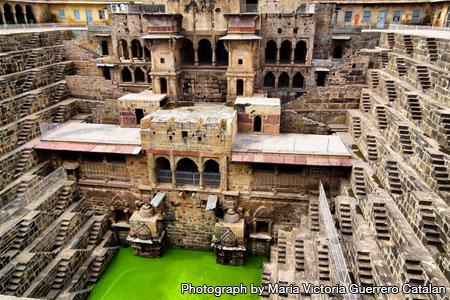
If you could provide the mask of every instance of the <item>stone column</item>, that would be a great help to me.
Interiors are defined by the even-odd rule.
[[[4,10],[0,10],[0,17],[2,21],[3,24],[6,24],[6,20],[4,14]]]
[[[170,156],[170,165],[172,173],[172,187],[176,188],[176,169],[175,158],[172,153]]]
[[[198,47],[194,47],[194,66],[198,66],[199,64],[198,51]]]
[[[294,64],[295,52],[295,47],[292,47],[291,50],[290,64]]]
[[[133,61],[131,44],[129,42],[128,44],[128,56],[131,61]]]
[[[150,187],[153,187],[157,186],[157,177],[155,173],[154,155],[151,153],[147,154],[148,173],[149,177],[149,183]]]
[[[212,66],[216,66],[216,59],[217,61],[216,54],[216,45],[213,45],[212,54]]]
[[[279,76],[277,73],[275,76],[275,88],[278,88],[278,82]]]
[[[118,52],[119,60],[124,57],[123,48],[123,41],[121,40],[119,40],[119,50]]]
[[[132,83],[135,83],[135,70],[133,70],[130,68],[129,68],[131,73],[132,79]]]
[[[281,48],[277,47],[276,62],[276,64],[279,64],[280,62],[280,49]]]
[[[141,50],[141,59],[144,61],[146,61],[145,54],[145,44],[143,40],[140,40]]]
[[[13,15],[13,19],[15,24],[18,24],[16,14],[14,8],[14,6],[12,6],[11,11]]]
[[[204,176],[203,161],[202,157],[199,157],[198,162],[198,164],[200,176],[199,188],[202,190],[204,189]]]
[[[224,191],[228,190],[227,189],[227,157],[223,157],[221,160],[220,172],[221,176],[221,189]]]
[[[293,83],[293,77],[291,76],[289,76],[289,88],[292,89]]]

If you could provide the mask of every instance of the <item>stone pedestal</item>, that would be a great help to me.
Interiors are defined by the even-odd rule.
[[[229,222],[219,222],[215,224],[214,237],[213,235],[212,247],[215,254],[216,262],[225,265],[244,265],[244,258],[246,250],[245,245],[245,225],[243,217],[233,223]]]
[[[152,211],[148,212],[148,209],[141,209],[141,211],[133,213],[129,221],[130,227],[130,234],[127,239],[133,249],[134,255],[145,257],[160,257],[162,253],[165,233],[163,219],[164,219],[160,214],[156,214]]]

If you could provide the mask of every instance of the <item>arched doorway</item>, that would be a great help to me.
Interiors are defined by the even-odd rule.
[[[160,86],[161,94],[163,94],[167,93],[167,82],[166,78],[162,77],[164,78],[160,78]]]
[[[236,85],[236,95],[238,96],[242,96],[244,91],[244,84],[242,79],[238,79],[236,83],[237,87]]]
[[[255,132],[261,132],[262,126],[262,120],[261,116],[256,116],[254,117],[253,130]]]
[[[338,45],[334,48],[333,57],[333,58],[337,58],[338,59],[342,58],[342,55],[343,51],[342,46]]]
[[[211,160],[207,160],[204,164],[204,174],[203,172],[204,180],[204,185],[206,186],[215,187],[219,187],[220,185],[220,168],[218,163],[214,160],[210,159]]]
[[[304,63],[306,60],[306,56],[307,52],[306,43],[305,41],[299,41],[296,45],[296,47],[294,53],[294,59],[295,63]]]
[[[11,6],[8,4],[4,4],[4,15],[6,24],[13,24],[15,23],[14,18],[14,14],[13,14]]]
[[[145,46],[144,47],[144,55],[147,60],[151,60],[151,53],[149,49]]]
[[[283,41],[280,48],[280,63],[290,63],[292,49],[292,45],[291,42],[286,40],[287,41]]]
[[[101,43],[102,55],[109,55],[108,42],[109,41],[102,41]]]
[[[283,72],[280,76],[278,80],[278,87],[280,88],[284,88],[289,87],[289,77],[287,73],[285,72]]]
[[[195,54],[192,41],[187,39],[186,39],[184,40],[183,41],[181,49],[180,47],[180,52],[182,64],[191,65],[195,64],[194,63],[194,58]]]
[[[135,82],[137,82],[141,83],[145,82],[145,74],[142,70],[141,68],[136,68],[135,73],[134,71],[135,77]]]
[[[125,40],[121,39],[120,41],[119,39],[118,51],[119,57],[123,58],[124,59],[129,59],[129,56],[127,42]]]
[[[132,76],[130,70],[126,67],[124,67],[121,72],[122,82],[132,82]]]
[[[198,172],[198,168],[195,162],[192,160],[188,158],[184,158],[180,160],[179,160],[177,164],[176,171],[176,183],[179,185],[199,185],[200,181],[200,173]]]
[[[295,88],[304,88],[304,79],[303,75],[299,72],[298,72],[294,75],[293,80],[292,87]]]
[[[277,46],[275,41],[272,40],[267,42],[265,50],[265,62],[268,63],[275,63],[276,61],[277,50]]]
[[[212,49],[210,41],[206,39],[203,39],[199,41],[198,55],[200,64],[212,64]]]
[[[156,168],[156,178],[159,183],[171,183],[172,181],[172,174],[170,166],[170,163],[168,159],[164,157],[158,157],[155,162]]]
[[[264,87],[275,87],[275,77],[273,73],[272,72],[268,72],[265,76],[264,79]]]
[[[131,45],[132,57],[135,58],[141,58],[142,56],[142,47],[139,41],[135,39],[133,41],[132,39]]]
[[[36,23],[36,19],[35,19],[33,11],[31,6],[30,5],[26,5],[26,17],[29,24]]]
[[[25,18],[22,7],[21,6],[17,4],[15,7],[16,19],[18,24],[22,24],[25,23]]]
[[[216,53],[217,65],[228,65],[228,52],[226,49],[222,40],[219,40],[216,45]]]

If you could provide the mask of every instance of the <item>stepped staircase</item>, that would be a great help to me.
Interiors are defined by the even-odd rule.
[[[16,250],[21,250],[27,245],[24,245],[25,240],[29,237],[30,233],[30,229],[32,224],[32,221],[28,220],[22,220],[16,234],[16,236],[11,246],[11,249]]]
[[[406,75],[406,67],[404,58],[400,57],[397,57],[396,60],[397,71],[399,76],[401,77],[405,75]]]
[[[63,42],[63,32],[59,31],[57,35],[57,37],[55,43],[57,45],[61,45],[63,44],[62,40]]]
[[[395,38],[394,33],[388,33],[387,35],[387,39],[389,46],[390,50],[391,49],[395,46]]]
[[[88,245],[95,246],[97,243],[98,238],[100,234],[102,222],[99,220],[95,220],[89,236],[88,243]]]
[[[51,289],[54,289],[59,290],[63,288],[67,271],[68,271],[69,264],[69,260],[65,259],[61,259],[60,263],[58,265],[57,272],[52,284]]]
[[[383,51],[381,52],[381,56],[382,66],[383,68],[387,66],[389,62],[389,60],[387,52]]]
[[[38,48],[39,44],[39,34],[37,33],[33,33],[28,42],[27,47],[29,49],[31,49]]]
[[[53,212],[58,215],[62,214],[65,210],[68,206],[69,207],[72,202],[71,192],[71,188],[67,186],[64,186],[58,196],[58,199],[55,204]]]
[[[64,123],[65,121],[66,110],[66,106],[64,105],[59,105],[57,109],[55,115],[53,119],[53,123]]]
[[[24,277],[27,266],[26,264],[22,263],[18,263],[12,276],[7,286],[6,290],[6,294],[9,295],[18,296],[18,290],[21,284],[25,279]]]
[[[412,145],[410,135],[409,126],[406,124],[399,124],[398,127],[400,143],[402,150],[403,155],[412,155],[413,153]]]
[[[102,57],[101,55],[90,49],[84,46],[80,45],[79,46],[85,53],[94,56],[92,57],[96,59]]]
[[[354,191],[357,196],[365,196],[366,194],[365,188],[364,171],[362,167],[353,166],[353,175],[352,179],[354,180],[354,185],[356,189],[356,191]]]
[[[397,95],[394,81],[392,80],[386,80],[386,85],[388,97],[389,101],[393,102],[394,101],[397,99]]]
[[[364,112],[367,113],[370,111],[371,106],[370,99],[370,95],[367,93],[362,93],[362,107]]]
[[[328,245],[324,244],[320,245],[318,245],[319,249],[318,250],[318,264],[319,276],[319,280],[323,282],[330,282],[330,267],[329,256]]]
[[[56,56],[56,62],[60,62],[64,61],[64,48],[62,47],[58,47],[56,51],[55,58]]]
[[[54,82],[60,81],[64,79],[65,75],[64,70],[65,72],[65,64],[59,64],[55,72],[54,78]]]
[[[379,83],[379,77],[378,72],[374,71],[372,71],[370,72],[372,83],[372,89],[376,89],[378,87]]]
[[[400,181],[397,163],[396,161],[389,160],[388,159],[386,168],[387,168],[388,177],[390,192],[394,194],[402,194],[401,182]]]
[[[35,78],[36,78],[38,71],[34,69],[33,69],[31,70],[30,70],[26,78],[25,83],[24,83],[22,92],[26,92],[31,91],[33,86]]]
[[[447,169],[444,154],[440,153],[432,153],[431,156],[431,164],[432,170],[433,168],[432,174],[437,183],[439,191],[450,191],[450,186],[449,173]]]
[[[422,241],[423,242],[430,245],[440,246],[442,244],[438,227],[436,224],[436,220],[433,206],[431,201],[427,200],[420,200],[418,204],[419,204],[419,213],[421,220],[419,223],[419,227],[424,234]]]
[[[403,38],[405,49],[407,54],[412,54],[413,52],[413,46],[412,39],[410,35],[404,35]]]
[[[357,264],[358,276],[360,283],[360,285],[365,286],[373,286],[373,277],[371,264],[370,253],[367,251],[358,251],[357,254]]]
[[[378,106],[376,107],[376,111],[378,122],[379,128],[382,129],[386,129],[387,127],[387,121],[385,107],[383,106]]]
[[[361,135],[361,130],[360,117],[352,117],[353,130],[353,134],[355,138],[359,138]]]
[[[272,282],[270,281],[271,275],[270,270],[264,265],[263,264],[262,279],[262,286],[264,287],[264,291],[263,292],[262,297],[267,298],[270,296],[268,292],[268,285]]]
[[[295,257],[295,269],[297,272],[301,272],[305,271],[305,262],[304,245],[304,241],[300,239],[296,239],[294,243]]]
[[[92,268],[91,271],[91,275],[89,279],[89,283],[91,284],[95,284],[98,280],[100,278],[102,265],[103,265],[105,257],[103,256],[96,256],[93,262]]]
[[[407,95],[407,99],[409,111],[412,120],[422,120],[422,114],[420,105],[419,100],[417,95],[413,95],[409,94],[411,95]]]
[[[418,79],[422,88],[422,90],[426,90],[430,88],[431,88],[431,82],[429,77],[428,68],[427,66],[416,66],[416,68]]]
[[[433,62],[438,60],[437,42],[436,42],[435,38],[427,38],[426,40],[429,57],[430,61],[432,61]]]
[[[286,262],[286,237],[280,232],[279,231],[278,240],[278,244],[277,242],[278,250],[278,264],[285,264]]]
[[[315,202],[310,201],[310,230],[314,232],[318,232],[320,231],[319,218],[319,203],[315,201]]]
[[[389,227],[388,229],[387,222],[387,214],[386,210],[385,205],[384,203],[374,203],[373,206],[374,223],[376,232],[377,234],[377,238],[383,240],[390,240]]]
[[[68,232],[70,225],[70,221],[66,220],[65,220],[61,222],[61,226],[60,226],[58,234],[55,239],[55,244],[53,244],[57,247],[61,247],[64,245]]]
[[[38,56],[39,55],[32,51],[25,65],[25,70],[32,69],[36,66],[36,60]]]
[[[22,145],[26,143],[29,139],[30,140],[31,131],[35,124],[34,122],[30,120],[26,120],[23,125],[22,128],[19,133],[18,138],[18,145]]]
[[[368,151],[368,159],[371,160],[377,160],[378,156],[376,141],[376,138],[373,136],[368,136],[367,135],[366,140]]]
[[[31,155],[33,151],[33,149],[24,149],[22,152],[14,170],[14,178],[17,178],[21,176],[27,169]]]
[[[53,98],[54,102],[56,103],[61,101],[67,98],[68,97],[68,93],[66,89],[66,82],[64,81],[62,81],[58,83],[58,86]]]
[[[420,265],[420,261],[416,260],[406,259],[404,264],[403,265],[403,270],[408,282],[412,285],[425,285],[425,281],[423,277],[423,271]]]
[[[347,235],[351,235],[353,234],[352,229],[351,212],[350,205],[347,203],[341,203],[339,209],[340,217],[339,215],[340,223],[340,230],[342,234]]]
[[[24,101],[24,103],[21,107],[20,110],[20,117],[22,118],[26,117],[29,113],[30,112],[30,108],[32,108],[32,104],[35,98],[34,95],[27,95]]]

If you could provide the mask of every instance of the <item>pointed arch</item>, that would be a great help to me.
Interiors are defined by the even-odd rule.
[[[295,88],[304,88],[304,79],[303,75],[299,72],[298,72],[294,75],[293,80],[292,87]]]
[[[128,67],[124,67],[121,72],[122,82],[132,82],[132,76],[130,70],[129,71]]]
[[[277,45],[275,41],[271,40],[266,43],[265,54],[265,62],[268,63],[275,63],[276,61],[277,49]]]
[[[306,61],[307,47],[306,42],[304,41],[299,41],[298,43],[297,41],[296,47],[294,53],[294,59],[295,63],[303,63]]]
[[[273,73],[272,72],[268,72],[265,76],[264,79],[264,87],[275,87],[275,77]]]

